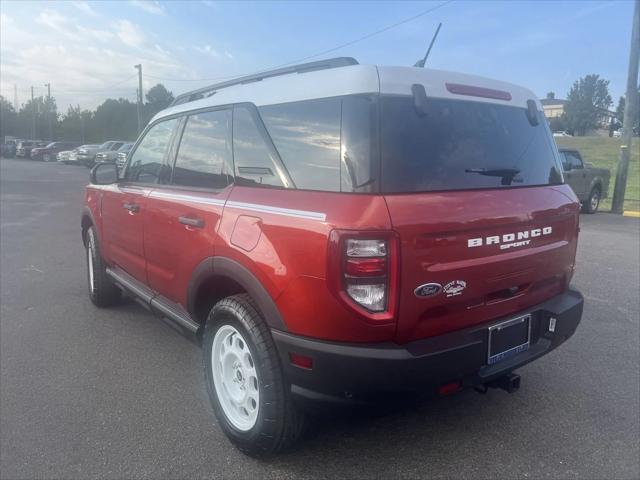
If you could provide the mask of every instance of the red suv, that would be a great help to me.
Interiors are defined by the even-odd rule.
[[[206,385],[221,428],[245,453],[274,452],[294,442],[302,429],[308,404],[353,404],[419,392],[452,393],[464,387],[518,389],[519,379],[513,370],[553,350],[573,334],[582,316],[583,297],[569,286],[575,268],[579,204],[571,188],[564,183],[558,152],[538,102],[528,89],[484,78],[418,68],[364,66],[346,57],[277,70],[189,92],[152,120],[132,149],[120,176],[115,165],[103,164],[93,168],[82,220],[82,235],[87,252],[90,300],[102,307],[116,303],[124,293],[202,342]]]

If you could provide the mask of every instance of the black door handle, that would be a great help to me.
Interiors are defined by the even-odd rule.
[[[129,212],[133,213],[137,213],[139,210],[139,205],[134,203],[123,203],[123,208],[127,209]]]
[[[178,221],[182,224],[193,227],[198,228],[203,228],[205,224],[204,220],[197,218],[188,217],[184,216],[180,216]]]

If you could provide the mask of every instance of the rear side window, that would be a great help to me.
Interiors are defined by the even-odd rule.
[[[283,187],[288,186],[287,175],[279,165],[278,155],[267,133],[261,123],[260,117],[247,106],[235,106],[233,112],[233,144],[235,171],[235,180],[238,185],[253,186],[257,185]]]
[[[232,163],[231,142],[231,110],[217,110],[219,111],[205,112],[189,116],[186,122],[173,171],[172,183],[177,185],[216,189],[223,188],[229,184],[228,167]]]
[[[426,115],[418,116],[411,97],[399,96],[381,96],[382,188],[383,192],[409,192],[507,187],[558,184],[562,183],[562,177],[552,144],[544,116],[538,111],[538,125],[534,126],[529,122],[524,108],[481,102],[428,98]]]
[[[178,119],[170,119],[156,124],[149,129],[132,155],[125,174],[125,179],[132,182],[157,183],[161,176],[165,155],[170,142],[173,131],[177,125]]]
[[[327,191],[340,191],[340,134],[341,98],[329,98],[261,107],[259,111],[270,136],[297,188]]]

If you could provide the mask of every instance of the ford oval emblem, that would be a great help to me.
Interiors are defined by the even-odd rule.
[[[428,283],[419,286],[414,290],[414,294],[418,297],[428,297],[436,295],[442,290],[442,286],[437,283]]]

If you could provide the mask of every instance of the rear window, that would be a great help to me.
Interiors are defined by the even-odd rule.
[[[538,112],[538,126],[530,125],[525,108],[479,102],[429,98],[425,115],[421,116],[416,112],[412,97],[396,96],[381,96],[382,190],[389,193],[490,188],[558,184],[563,182],[543,114]]]

